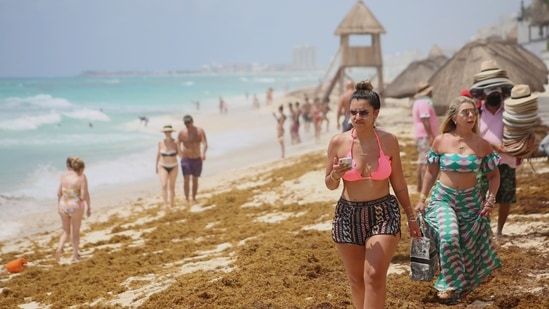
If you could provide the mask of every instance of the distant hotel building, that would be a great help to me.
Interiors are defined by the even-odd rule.
[[[309,45],[304,45],[302,46],[298,46],[294,47],[293,52],[292,68],[295,70],[313,70],[317,69],[316,64],[316,47]]]

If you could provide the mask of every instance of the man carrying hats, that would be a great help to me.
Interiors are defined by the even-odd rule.
[[[502,230],[508,216],[511,204],[516,202],[516,181],[515,170],[517,166],[517,159],[509,154],[503,144],[503,138],[504,124],[503,119],[504,109],[503,102],[510,94],[510,90],[514,85],[508,78],[506,71],[499,68],[498,63],[494,60],[486,60],[481,65],[481,71],[474,75],[474,83],[469,90],[474,97],[483,101],[480,107],[480,112],[479,127],[480,135],[490,143],[494,149],[501,157],[501,162],[499,166],[500,178],[500,184],[498,192],[488,192],[488,182],[484,174],[479,173],[478,180],[481,189],[482,195],[489,199],[495,198],[496,203],[499,204],[498,215],[498,221],[496,234],[497,238],[502,236]]]
[[[417,167],[417,192],[422,192],[423,174],[424,176],[427,165],[427,155],[431,148],[432,143],[436,135],[438,135],[440,126],[432,100],[432,94],[433,88],[428,82],[422,81],[416,87],[416,93],[414,97],[415,101],[414,100],[412,111],[416,144],[418,154]]]
[[[193,118],[189,115],[185,115],[183,118],[185,129],[180,130],[178,134],[177,143],[182,152],[181,167],[184,178],[183,189],[188,206],[190,203],[189,199],[190,185],[191,176],[192,178],[192,200],[195,205],[197,203],[196,198],[198,187],[198,179],[201,175],[203,162],[206,158],[206,153],[208,146],[205,131],[201,128],[194,126]]]

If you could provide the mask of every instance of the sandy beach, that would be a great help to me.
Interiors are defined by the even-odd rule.
[[[62,228],[53,204],[43,215],[23,218],[28,227],[19,237],[0,243],[1,264],[23,256],[29,261],[22,273],[10,274],[3,267],[0,271],[0,308],[64,308],[69,307],[138,308],[352,308],[349,287],[342,264],[332,242],[330,233],[334,204],[342,191],[325,189],[323,178],[325,159],[324,155],[329,139],[336,133],[335,120],[336,95],[331,98],[330,129],[323,132],[320,141],[315,141],[312,131],[307,133],[301,128],[302,144],[290,146],[289,121],[286,121],[286,159],[280,159],[280,149],[276,139],[276,124],[271,114],[280,105],[301,100],[303,91],[277,97],[272,105],[240,115],[194,116],[196,125],[210,132],[260,130],[271,131],[260,143],[234,150],[228,156],[207,158],[198,196],[198,205],[184,207],[181,173],[177,182],[177,209],[167,213],[161,209],[160,185],[157,178],[92,195],[92,216],[83,221],[80,247],[83,261],[70,263],[71,249],[68,243],[59,266],[52,257]],[[444,306],[437,303],[432,284],[408,279],[409,243],[405,221],[401,242],[392,263],[388,280],[388,308],[545,308],[549,307],[549,199],[546,192],[549,188],[549,161],[543,157],[529,160],[517,169],[519,201],[514,205],[504,230],[506,237],[497,240],[496,247],[504,265],[492,281],[477,289],[456,306]],[[415,147],[413,141],[410,102],[406,100],[386,100],[378,119],[378,126],[397,135],[401,144],[402,160],[413,204],[418,200],[415,191]],[[181,115],[153,118],[145,130],[156,130],[166,123],[172,123],[176,129],[182,128]],[[491,221],[494,228],[497,216]],[[216,145],[210,145],[212,153]]]

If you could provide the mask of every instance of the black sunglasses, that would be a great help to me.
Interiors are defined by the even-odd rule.
[[[365,110],[350,110],[350,114],[354,116],[356,116],[358,114],[363,117],[365,117],[369,115],[369,111]]]

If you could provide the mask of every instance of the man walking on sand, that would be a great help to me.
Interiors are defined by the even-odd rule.
[[[192,200],[195,205],[197,202],[196,197],[198,186],[198,179],[201,175],[203,162],[206,158],[206,151],[208,147],[206,136],[204,130],[198,127],[194,126],[193,118],[189,115],[186,115],[182,118],[186,129],[183,129],[178,133],[177,142],[178,147],[182,150],[181,166],[184,182],[183,187],[187,205],[190,205],[189,196],[190,187],[189,182],[192,176]]]
[[[338,131],[342,126],[342,131],[345,132],[351,129],[352,125],[349,120],[350,120],[350,100],[352,95],[354,91],[354,84],[352,80],[348,80],[346,84],[346,90],[344,94],[340,98],[337,110],[336,122]],[[339,121],[341,116],[344,116],[344,119],[341,125]]]

